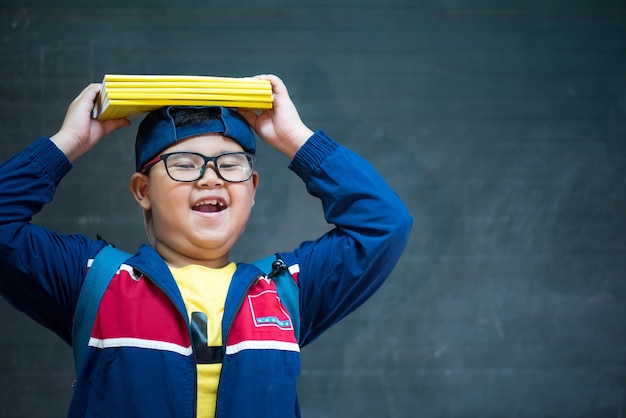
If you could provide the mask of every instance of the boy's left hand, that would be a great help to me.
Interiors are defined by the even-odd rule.
[[[290,98],[286,87],[280,78],[274,75],[258,75],[253,78],[268,80],[271,82],[273,94],[273,108],[263,111],[260,115],[248,110],[239,109],[239,112],[262,140],[275,148],[279,150],[292,159],[301,146],[314,134],[301,120],[297,110]]]

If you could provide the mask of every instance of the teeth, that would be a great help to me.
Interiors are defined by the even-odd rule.
[[[219,201],[216,199],[212,200],[208,200],[202,201],[197,204],[197,206],[206,205],[210,205],[215,206],[224,207],[224,203],[221,201]]]

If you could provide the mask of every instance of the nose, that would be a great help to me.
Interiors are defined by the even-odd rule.
[[[218,175],[213,163],[207,163],[201,177],[197,181],[198,186],[211,186],[222,185],[224,182]]]

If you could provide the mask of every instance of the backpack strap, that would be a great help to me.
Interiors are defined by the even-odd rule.
[[[98,309],[102,298],[110,282],[122,263],[132,256],[131,255],[110,245],[106,245],[95,257],[87,273],[78,298],[74,316],[74,322],[72,330],[72,345],[74,353],[74,359],[77,379],[82,369],[86,350],[88,346],[91,333]]]
[[[300,320],[299,297],[299,289],[297,284],[289,272],[287,267],[282,259],[276,254],[257,261],[253,263],[255,265],[267,275],[267,277],[275,282],[279,299],[287,309],[291,319],[296,339],[299,343],[300,333]]]

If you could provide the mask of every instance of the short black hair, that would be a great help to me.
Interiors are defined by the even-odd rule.
[[[201,108],[193,107],[174,107],[169,110],[176,127],[179,127],[199,123],[210,120],[220,119],[221,113],[219,108],[213,107],[205,107]]]

